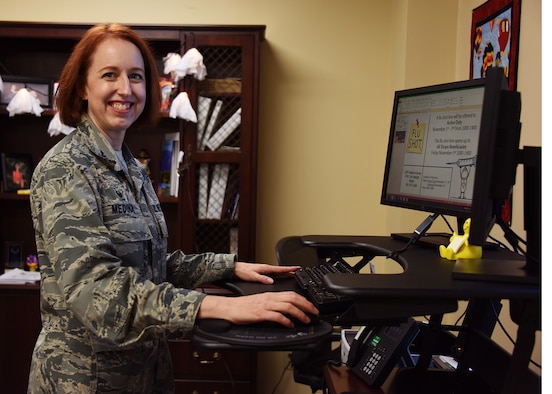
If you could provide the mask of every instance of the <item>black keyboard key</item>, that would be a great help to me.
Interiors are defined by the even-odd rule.
[[[331,314],[344,312],[352,303],[352,298],[348,296],[337,294],[326,288],[322,278],[328,273],[349,273],[353,272],[347,265],[341,262],[337,262],[337,267],[330,263],[326,263],[322,265],[313,267],[306,267],[299,270],[295,273],[295,277],[298,284],[305,292],[307,297],[319,310],[321,314]]]

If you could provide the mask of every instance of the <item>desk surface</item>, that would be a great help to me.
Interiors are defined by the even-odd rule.
[[[438,251],[430,248],[413,245],[401,254],[398,261],[406,271],[401,274],[330,274],[325,276],[326,285],[337,293],[349,294],[357,298],[385,297],[390,298],[433,298],[437,297],[453,299],[482,298],[536,298],[540,296],[540,285],[465,280],[453,279],[452,274],[455,262],[440,258]],[[399,250],[404,246],[404,242],[385,236],[303,236],[303,241],[307,246],[327,248],[354,247],[360,249],[371,250],[380,255],[385,255],[392,251]],[[524,260],[516,254],[502,250],[486,251],[484,256],[485,260],[492,264],[500,264],[505,261],[524,266]]]
[[[410,316],[418,316],[454,312],[458,307],[458,300],[466,300],[476,298],[516,299],[539,299],[541,292],[540,285],[516,284],[505,282],[489,282],[453,279],[452,273],[455,262],[441,258],[438,251],[434,249],[412,245],[399,256],[398,261],[404,268],[404,272],[399,274],[327,274],[324,278],[327,287],[338,293],[350,295],[355,299],[355,305],[339,316],[335,323],[390,322]],[[353,236],[312,235],[301,237],[306,248],[311,247],[318,249],[319,254],[328,251],[331,256],[337,251],[356,249],[359,254],[370,251],[377,255],[386,255],[393,251],[403,249],[405,242],[384,236]],[[294,280],[289,279],[277,279],[273,285],[263,285],[255,283],[237,282],[227,284],[235,293],[245,295],[268,291],[298,290]],[[486,251],[484,258],[498,265],[507,260],[517,262],[522,266],[525,262],[520,256],[504,250]]]
[[[541,293],[539,285],[515,284],[503,282],[490,282],[453,279],[452,273],[455,262],[441,258],[437,250],[413,245],[399,256],[399,262],[405,270],[402,274],[352,274],[338,273],[325,275],[324,279],[326,286],[335,292],[350,295],[355,299],[354,305],[335,319],[333,323],[351,323],[367,321],[384,324],[411,316],[418,316],[453,312],[457,310],[458,300],[466,300],[475,298],[520,299],[538,299]],[[305,246],[317,248],[319,253],[324,249],[336,251],[356,248],[359,253],[369,251],[377,255],[384,255],[404,247],[404,242],[385,236],[344,236],[318,235],[301,237]],[[273,286],[247,282],[234,282],[224,284],[237,294],[244,295],[268,291],[299,290],[292,278],[275,280]],[[499,264],[503,261],[518,261],[520,265],[524,264],[523,258],[515,254],[504,250],[486,251],[484,257]]]

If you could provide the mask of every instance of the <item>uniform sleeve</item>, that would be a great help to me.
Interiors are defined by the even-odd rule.
[[[41,297],[48,306],[51,319],[69,325],[68,329],[81,330],[85,328],[96,350],[114,350],[132,346],[146,338],[160,337],[169,333],[183,334],[192,328],[204,294],[192,290],[178,289],[168,283],[155,284],[143,278],[134,268],[123,266],[121,261],[116,255],[113,241],[102,220],[100,191],[89,168],[75,165],[69,160],[64,160],[62,155],[57,155],[35,172],[31,195],[31,205],[41,271]]]
[[[181,251],[177,251],[167,255],[167,275],[168,281],[179,287],[193,289],[205,283],[211,283],[217,280],[233,278],[234,273],[234,263],[237,257],[233,254],[219,254],[210,252],[198,254],[185,254]]]

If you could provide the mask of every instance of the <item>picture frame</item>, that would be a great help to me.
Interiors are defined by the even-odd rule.
[[[53,82],[47,79],[8,75],[2,75],[2,77],[4,88],[1,93],[0,101],[0,105],[4,105],[7,106],[16,93],[22,88],[26,88],[38,98],[41,106],[45,108],[51,108],[53,100]]]
[[[515,90],[517,83],[517,73],[519,42],[520,20],[521,0],[489,0],[472,11],[471,44],[470,77],[472,79],[484,77],[486,69],[491,66],[504,67],[510,90]]]
[[[16,192],[23,189],[29,189],[33,169],[31,156],[27,154],[18,154],[0,153],[2,172],[3,192]]]
[[[6,253],[4,266],[7,268],[23,268],[23,257],[22,252],[23,242],[18,242],[6,241],[5,244]]]

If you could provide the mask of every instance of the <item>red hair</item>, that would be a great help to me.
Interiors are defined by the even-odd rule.
[[[83,99],[85,91],[87,73],[90,66],[92,57],[99,44],[109,38],[119,38],[130,42],[136,46],[140,52],[144,61],[146,84],[146,100],[144,110],[135,123],[153,125],[159,118],[161,100],[158,73],[150,45],[129,27],[118,24],[101,24],[90,28],[76,45],[61,73],[56,101],[62,123],[69,126],[74,127],[80,122],[87,109],[87,101]]]

